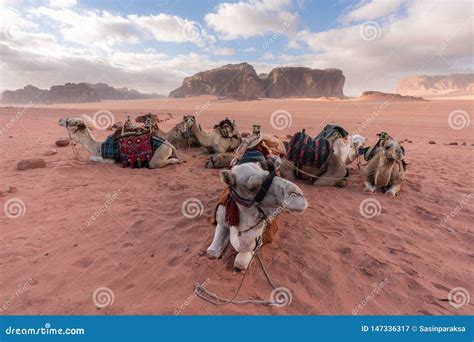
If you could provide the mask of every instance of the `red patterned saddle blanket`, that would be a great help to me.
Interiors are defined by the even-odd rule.
[[[118,139],[119,148],[123,167],[129,167],[136,168],[147,167],[153,155],[152,136],[149,132],[146,134],[125,136]]]

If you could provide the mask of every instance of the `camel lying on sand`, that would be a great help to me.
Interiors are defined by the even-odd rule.
[[[83,145],[83,147],[91,153],[90,161],[112,163],[116,160],[102,158],[101,148],[104,141],[96,140],[93,136],[83,120],[78,118],[65,118],[59,120],[59,125],[66,128],[68,131],[71,139],[76,143]],[[165,140],[155,151],[152,158],[149,163],[149,168],[161,168],[168,165],[177,164],[182,162],[176,158],[176,150],[174,146]]]
[[[198,125],[194,116],[188,116],[188,120],[192,123],[190,128],[193,135],[202,147],[206,147],[210,153],[221,153],[233,151],[241,144],[241,138],[233,120],[233,122],[228,119],[223,120],[215,126],[211,133],[203,132],[199,125]]]
[[[136,117],[135,121],[138,123],[149,124],[153,125],[153,129],[157,136],[168,141],[175,146],[179,148],[182,147],[199,146],[199,142],[190,131],[191,126],[194,124],[193,117],[191,116],[183,116],[183,121],[175,125],[170,131],[166,132],[160,129],[158,124],[160,121],[156,114],[150,113]]]
[[[365,171],[365,190],[367,191],[374,192],[377,188],[381,188],[386,193],[395,196],[400,189],[404,179],[405,167],[403,161],[405,153],[404,148],[397,141],[390,139],[381,142],[380,148],[366,166]]]
[[[238,253],[234,262],[234,268],[244,270],[248,268],[257,243],[257,239],[262,235],[267,224],[277,216],[282,210],[301,212],[307,208],[308,204],[301,189],[291,182],[275,176],[271,173],[262,169],[258,164],[250,163],[234,166],[231,170],[222,170],[220,174],[222,181],[230,188],[231,199],[235,202],[230,205],[219,205],[216,211],[216,220],[217,224],[213,240],[207,251],[207,255],[212,259],[221,257],[229,241]],[[232,211],[238,210],[238,225],[234,226],[229,224],[226,219],[228,207]]]
[[[333,143],[334,153],[339,156],[344,164],[347,165],[351,164],[360,154],[359,153],[360,149],[364,148],[365,141],[366,141],[365,137],[358,135],[354,135],[352,136],[348,136],[347,140],[342,138],[337,138]]]

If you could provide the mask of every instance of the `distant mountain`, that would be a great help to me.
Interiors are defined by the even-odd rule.
[[[446,95],[455,94],[464,95],[469,93],[474,94],[474,73],[469,74],[456,74],[431,76],[427,75],[417,75],[408,77],[400,80],[394,92],[404,95],[426,96],[429,95]]]
[[[297,97],[309,97],[313,98],[324,97],[344,97],[343,90],[345,78],[341,70],[337,69],[327,69],[323,70],[300,67],[283,67],[275,68],[268,74],[257,74],[252,65],[246,63],[231,64],[215,69],[200,72],[183,80],[182,86],[171,92],[168,97],[200,96],[205,94],[228,97],[243,100],[251,100],[265,97],[274,98]]]
[[[103,83],[94,84],[84,83],[67,83],[64,85],[56,85],[47,90],[40,89],[31,85],[28,85],[22,89],[12,91],[8,90],[2,93],[2,103],[43,103],[47,104],[58,103],[79,103],[98,102],[102,100],[132,100],[141,99],[164,98],[167,96],[156,94],[143,94],[133,89],[123,88],[115,88]]]

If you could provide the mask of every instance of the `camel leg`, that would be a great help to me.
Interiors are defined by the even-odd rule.
[[[386,193],[391,195],[394,196],[399,192],[401,188],[401,184],[395,184],[391,186],[387,192],[386,190]]]
[[[234,263],[234,268],[238,270],[246,270],[248,267],[252,258],[253,254],[253,252],[239,252],[236,257]]]
[[[228,245],[230,236],[229,227],[223,224],[225,215],[225,206],[219,206],[216,215],[217,223],[213,240],[210,246],[208,247],[207,252],[208,257],[212,259],[217,259],[221,257],[227,245]]]
[[[365,184],[365,188],[364,191],[373,192],[371,193],[375,192],[376,188],[376,186],[371,183],[372,182],[366,181],[363,183]]]
[[[319,186],[340,186],[342,187],[346,185],[347,181],[345,178],[347,173],[347,169],[345,164],[342,161],[339,156],[333,155],[329,161],[328,160],[327,171],[317,179],[314,183],[314,185]]]
[[[176,158],[172,158],[173,154],[173,148],[172,148],[164,143],[154,152],[154,154],[149,164],[150,169],[160,168],[164,167],[168,165],[178,164],[182,162]]]

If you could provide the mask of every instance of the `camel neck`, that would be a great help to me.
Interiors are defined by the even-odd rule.
[[[96,156],[100,157],[101,155],[101,146],[103,142],[104,141],[99,141],[94,138],[91,133],[89,129],[84,129],[86,130],[79,131],[73,134],[75,137],[76,142],[80,143],[87,150],[94,156]]]

